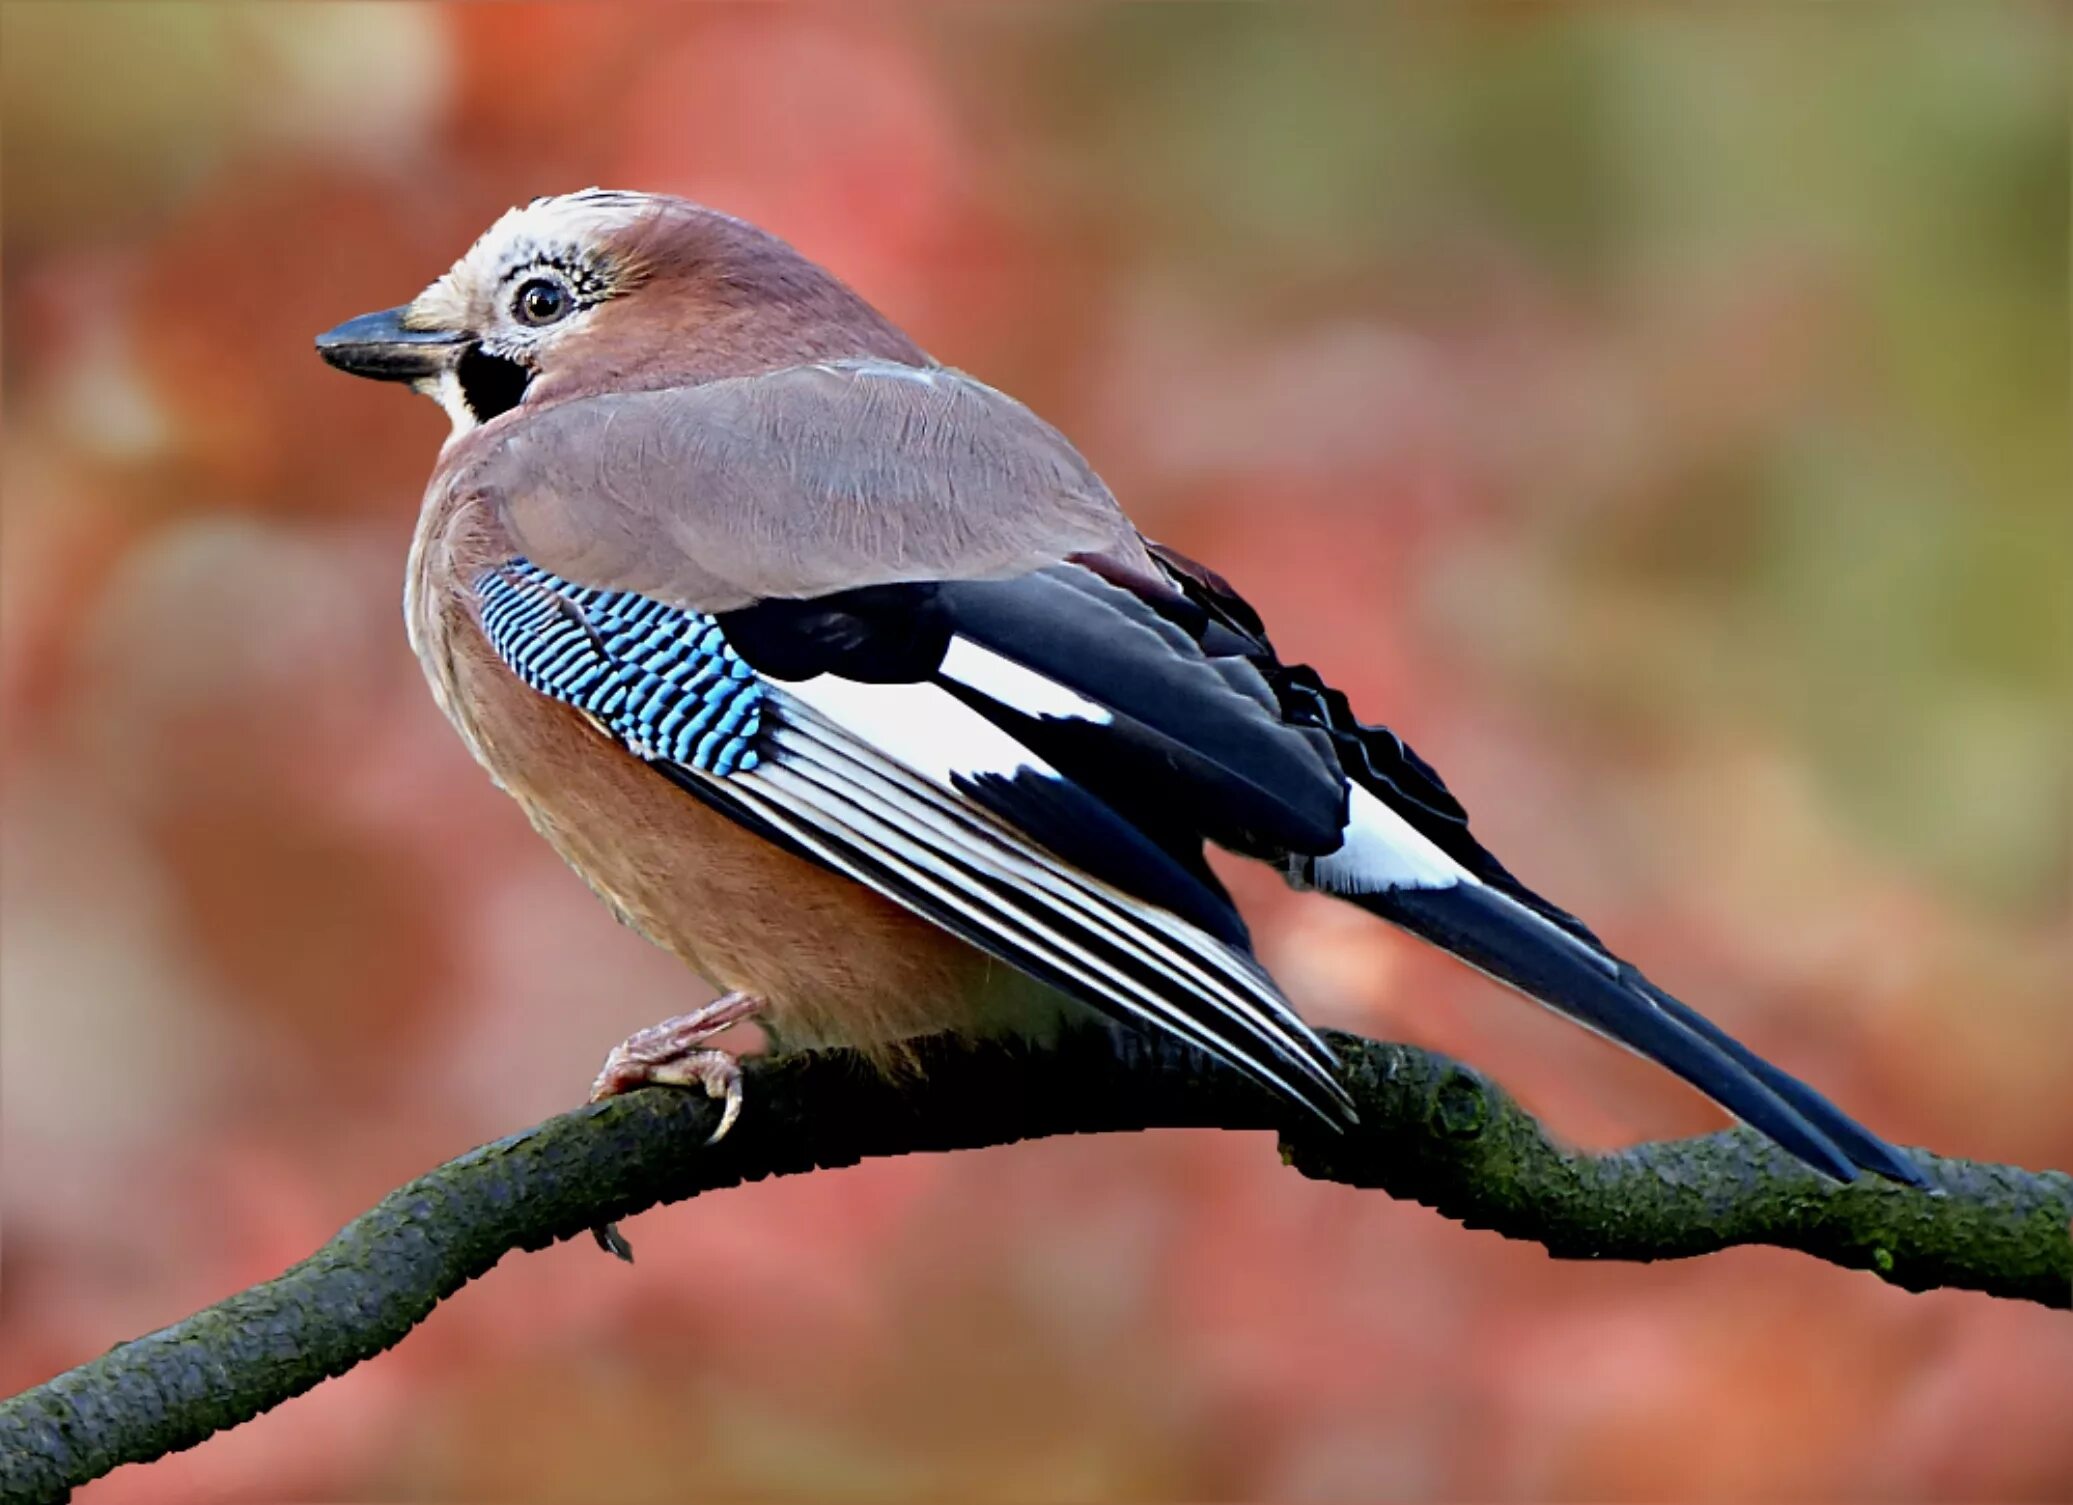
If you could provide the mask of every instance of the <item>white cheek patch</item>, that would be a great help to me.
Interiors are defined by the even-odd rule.
[[[479,425],[475,415],[467,403],[458,375],[451,369],[431,377],[412,382],[413,390],[431,398],[446,412],[453,425],[446,443],[450,444]]]

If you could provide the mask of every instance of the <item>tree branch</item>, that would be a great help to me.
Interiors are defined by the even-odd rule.
[[[0,1501],[54,1501],[121,1464],[151,1460],[242,1422],[397,1343],[441,1301],[514,1249],[534,1250],[649,1207],[763,1178],[851,1164],[867,1157],[985,1147],[1058,1134],[1187,1127],[1280,1131],[1284,1159],[1305,1175],[1414,1199],[1468,1225],[1542,1243],[1556,1258],[1678,1259],[1746,1243],[1791,1248],[1911,1290],[1956,1287],[2063,1308],[2073,1306],[2073,1176],[1916,1154],[1937,1190],[1927,1194],[1868,1177],[1849,1187],[1826,1182],[1746,1128],[1600,1155],[1564,1149],[1504,1093],[1461,1066],[1433,1053],[1336,1034],[1362,1125],[1340,1136],[1302,1120],[1231,1072],[1206,1069],[1198,1059],[1088,1032],[1048,1050],[929,1042],[920,1078],[891,1084],[843,1052],[749,1061],[747,1112],[725,1142],[705,1148],[717,1108],[701,1095],[652,1088],[572,1112],[470,1152],[395,1191],[285,1274],[0,1403]]]

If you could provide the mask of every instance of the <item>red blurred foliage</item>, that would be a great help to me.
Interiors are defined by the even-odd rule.
[[[1836,143],[1934,105],[1942,50],[1888,57],[1897,105],[1800,78],[1823,64],[1765,32],[1651,30],[1529,7],[1492,26],[1264,12],[515,6],[328,10],[321,35],[286,10],[167,8],[140,44],[142,12],[86,7],[39,35],[51,87],[9,72],[9,143],[33,168],[6,218],[7,433],[0,613],[7,1052],[1,1390],[22,1387],[291,1264],[396,1181],[568,1104],[612,1040],[693,1000],[701,985],[610,921],[469,763],[419,685],[396,611],[404,542],[444,422],[428,405],[329,373],[308,350],[317,329],[412,295],[508,203],[593,182],[687,193],[792,236],[952,360],[1027,398],[1079,439],[1148,530],[1229,573],[1268,616],[1280,644],[1411,735],[1472,804],[1485,839],[1683,993],[1903,1141],[2031,1165],[2073,1162],[2064,859],[1996,801],[2049,809],[2048,697],[2010,668],[1938,677],[1901,657],[1907,631],[1946,618],[1992,641],[2029,575],[1960,595],[1945,577],[2020,523],[2024,348],[1992,342],[2065,325],[1964,300],[2015,278],[1951,258],[1759,145],[1734,196],[1707,199],[1710,84],[1726,99],[1804,98],[1807,156],[1914,199],[2020,179],[2037,85],[1998,31],[1977,44],[2011,79],[1951,175],[1879,137],[1861,162]],[[1980,1297],[1905,1295],[1805,1260],[1754,1250],[1666,1268],[1569,1266],[1371,1195],[1301,1182],[1256,1137],[1152,1135],[890,1163],[747,1188],[640,1219],[631,1271],[574,1244],[511,1262],[449,1303],[394,1352],[198,1450],[85,1490],[82,1500],[1041,1498],[2054,1498],[2073,1492],[2073,1327]],[[1715,1120],[1689,1093],[1351,913],[1228,866],[1267,960],[1311,1017],[1460,1053],[1584,1143],[1702,1130]],[[1968,834],[1950,875],[1933,853],[1893,764],[1965,755],[1942,789]],[[1951,210],[1982,262],[2024,222]],[[1965,338],[1994,399],[1939,385]],[[343,92],[393,137],[299,111]],[[1940,465],[1988,483],[1908,491]],[[1617,244],[1596,272],[1576,270],[1594,232]]]

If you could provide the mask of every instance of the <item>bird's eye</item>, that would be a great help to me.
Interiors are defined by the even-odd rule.
[[[535,278],[524,283],[517,292],[513,301],[514,316],[523,324],[536,327],[553,323],[567,316],[574,306],[568,290],[556,281],[545,278]]]

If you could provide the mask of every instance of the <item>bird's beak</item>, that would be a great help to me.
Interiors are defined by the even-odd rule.
[[[326,362],[348,373],[377,380],[414,381],[436,375],[451,368],[473,340],[467,333],[453,330],[411,328],[404,321],[409,305],[355,317],[316,337],[316,351]]]

